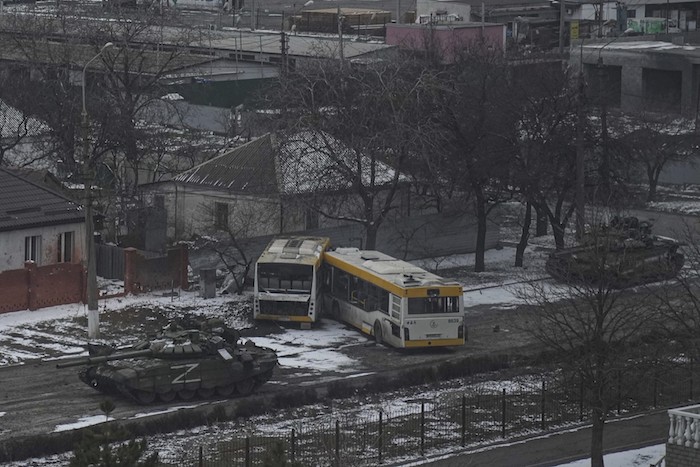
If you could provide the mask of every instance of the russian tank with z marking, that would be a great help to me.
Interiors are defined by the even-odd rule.
[[[249,341],[241,345],[239,333],[235,330],[227,327],[219,320],[200,320],[186,318],[170,323],[152,339],[142,341],[130,347],[118,349],[112,346],[96,345],[87,346],[91,356],[58,363],[57,368],[83,366],[78,377],[85,383],[101,392],[125,396],[142,404],[150,404],[158,401],[169,402],[177,398],[184,400],[199,398],[245,396],[270,379],[277,362],[277,356],[273,350],[257,346]]]

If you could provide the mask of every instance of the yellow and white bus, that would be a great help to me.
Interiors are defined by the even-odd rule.
[[[299,322],[306,329],[319,319],[320,305],[322,298],[319,277],[324,253],[331,241],[324,237],[289,237],[273,239],[262,253],[255,266],[254,291],[254,319]]]
[[[409,263],[376,251],[364,250],[353,248],[339,248],[333,251],[327,251],[324,256],[324,310],[331,310],[331,316],[345,322],[374,337],[376,342],[398,347],[414,348],[419,347],[457,346],[465,344],[464,304],[462,286],[457,282],[449,281]]]

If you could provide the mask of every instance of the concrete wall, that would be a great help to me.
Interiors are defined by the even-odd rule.
[[[165,183],[147,187],[146,203],[152,207],[155,203],[155,196],[163,196],[166,213],[166,235],[171,241],[188,240],[194,235],[211,235],[217,231],[214,215],[215,203],[226,203],[229,207],[229,227],[240,238],[247,238],[284,233],[304,231],[310,228],[324,228],[347,224],[344,222],[317,215],[317,225],[309,225],[309,201],[301,197],[280,197],[243,195],[214,190],[189,187],[172,183]],[[352,200],[344,194],[335,197],[331,195],[325,196],[326,208],[328,212],[334,212],[354,218],[361,217],[364,209],[358,198]],[[419,203],[413,203],[407,190],[399,189],[395,195],[394,201],[399,211],[405,215],[418,212]]]
[[[37,265],[53,264],[57,262],[58,254],[58,238],[59,234],[70,231],[74,232],[73,258],[72,263],[76,264],[82,262],[85,240],[85,231],[83,223],[75,223],[12,231],[0,232],[0,271],[24,268],[25,258],[25,236],[41,236],[41,255]]]
[[[698,101],[698,89],[700,66],[695,64],[700,58],[696,50],[684,52],[679,46],[671,53],[665,53],[652,43],[625,39],[607,47],[603,44],[584,46],[582,54],[578,46],[572,47],[570,64],[575,72],[582,68],[587,81],[592,82],[597,79],[597,64],[601,63],[605,66],[621,66],[621,82],[620,109],[627,112],[645,110],[678,114],[694,119]],[[664,73],[668,73],[668,79],[658,78]],[[669,42],[668,47],[673,49],[673,45]]]

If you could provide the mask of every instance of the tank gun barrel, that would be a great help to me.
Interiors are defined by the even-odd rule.
[[[88,357],[62,362],[56,364],[56,368],[66,368],[87,365],[94,365],[112,361],[148,356],[151,356],[153,353],[151,349],[145,349],[143,350],[131,351],[102,356]]]

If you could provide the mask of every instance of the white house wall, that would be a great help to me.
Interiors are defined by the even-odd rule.
[[[0,232],[0,271],[24,268],[25,237],[32,236],[41,236],[41,255],[38,264],[42,265],[53,264],[57,262],[58,254],[58,239],[60,234],[67,232],[74,232],[73,258],[72,263],[80,263],[83,257],[85,232],[83,223],[75,223],[12,231]]]
[[[448,15],[453,14],[457,15],[463,18],[463,21],[470,21],[471,8],[470,4],[447,1],[430,0],[416,0],[416,17],[417,19],[423,16],[431,17],[431,15],[435,17],[437,12],[445,11]]]

